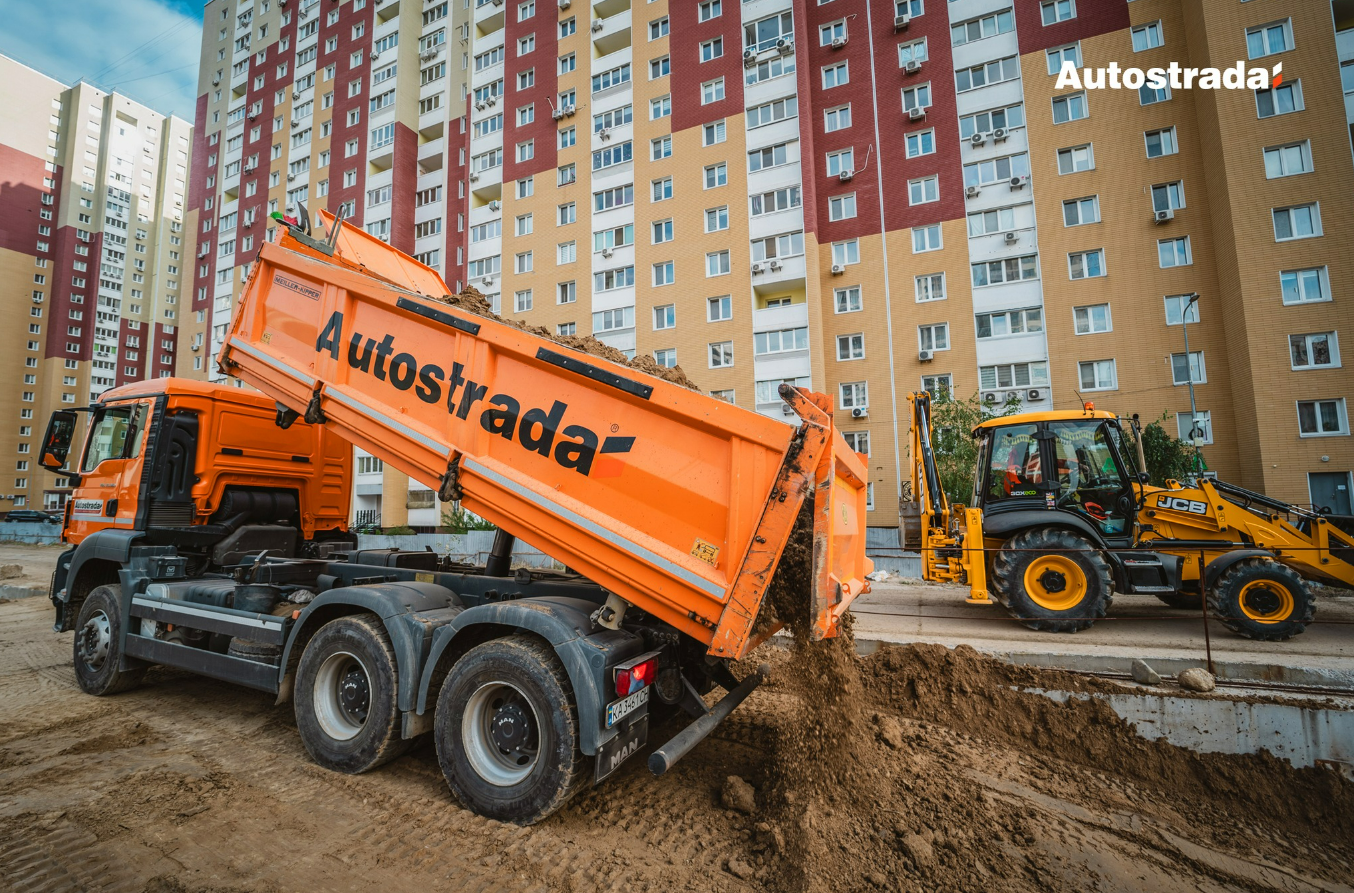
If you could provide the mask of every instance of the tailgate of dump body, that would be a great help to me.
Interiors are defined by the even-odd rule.
[[[829,480],[823,504],[823,547],[814,586],[826,632],[862,587],[869,560],[864,558],[864,484],[842,484],[844,467],[853,481],[864,481],[864,469],[821,408],[803,396],[796,407],[814,418],[799,429],[493,321],[428,300],[400,286],[428,290],[427,267],[377,262],[390,247],[352,231],[348,257],[340,239],[337,262],[289,238],[262,247],[220,358],[230,371],[294,410],[315,406],[344,437],[428,486],[459,497],[463,506],[540,548],[619,596],[710,646],[719,656],[740,656],[747,648],[758,605],[786,537],[801,499]],[[400,270],[413,272],[399,286]]]

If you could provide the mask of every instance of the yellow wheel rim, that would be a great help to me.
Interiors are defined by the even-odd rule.
[[[1062,555],[1045,555],[1037,558],[1030,564],[1024,575],[1024,589],[1031,600],[1040,607],[1052,611],[1065,611],[1075,607],[1083,601],[1087,591],[1087,580],[1080,566],[1069,558]]]
[[[1278,623],[1290,618],[1294,610],[1295,600],[1291,591],[1281,583],[1271,580],[1256,580],[1244,585],[1238,595],[1239,607],[1246,618],[1261,623],[1269,624]]]

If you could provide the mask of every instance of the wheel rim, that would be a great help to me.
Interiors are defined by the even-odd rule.
[[[326,657],[318,670],[313,695],[314,711],[322,731],[331,738],[342,741],[351,739],[360,733],[364,727],[370,710],[371,686],[369,673],[359,658],[348,652],[337,652]]]
[[[1041,608],[1052,611],[1064,611],[1074,607],[1082,602],[1087,592],[1087,579],[1080,566],[1069,558],[1061,555],[1044,555],[1036,558],[1029,566],[1024,575],[1024,589],[1032,601]]]
[[[499,787],[508,787],[519,783],[532,773],[539,757],[539,718],[534,707],[520,689],[509,683],[491,682],[480,686],[468,700],[462,721],[462,738],[468,760],[477,774],[486,781]]]
[[[1238,596],[1239,606],[1244,616],[1253,621],[1268,624],[1278,623],[1288,619],[1293,613],[1295,602],[1292,592],[1281,583],[1271,580],[1256,580],[1244,585]]]
[[[96,611],[82,627],[77,639],[77,647],[80,660],[90,671],[97,672],[102,669],[107,659],[111,643],[111,625],[108,617],[104,611]]]

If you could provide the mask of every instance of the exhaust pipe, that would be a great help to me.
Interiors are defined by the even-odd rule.
[[[683,757],[708,735],[765,680],[770,671],[769,664],[762,664],[756,671],[750,674],[711,709],[686,727],[668,742],[649,756],[648,764],[652,773],[660,776],[669,770]]]

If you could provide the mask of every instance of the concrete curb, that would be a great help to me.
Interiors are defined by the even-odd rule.
[[[9,599],[18,599],[42,596],[48,595],[48,589],[44,587],[30,587],[10,585],[0,585],[0,598]]]

